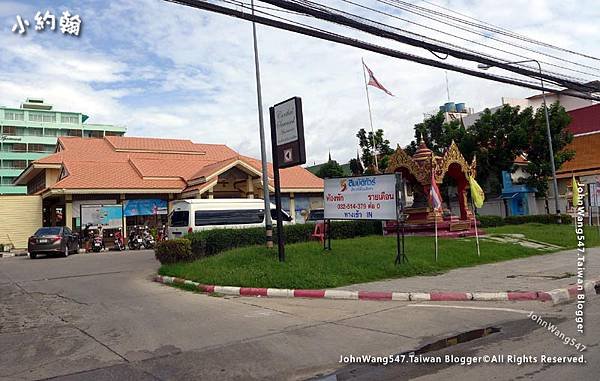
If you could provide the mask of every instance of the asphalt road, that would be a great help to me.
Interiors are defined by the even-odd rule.
[[[586,366],[519,366],[515,365],[457,366],[359,366],[340,363],[340,355],[389,355],[417,349],[431,342],[477,328],[498,327],[501,331],[486,337],[448,348],[438,353],[496,353],[516,351],[531,355],[571,350],[526,317],[532,311],[556,322],[566,331],[574,328],[572,305],[553,307],[547,303],[533,302],[463,303],[420,303],[217,297],[191,293],[152,282],[151,278],[158,267],[151,251],[119,253],[83,254],[68,257],[30,260],[25,257],[0,258],[0,380],[26,380],[52,378],[63,380],[181,380],[307,379],[312,377],[334,379],[477,379],[597,379],[599,330],[598,295],[588,300],[586,327],[589,333],[580,341],[589,346]]]

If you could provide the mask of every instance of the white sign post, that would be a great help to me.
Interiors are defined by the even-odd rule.
[[[359,177],[337,178],[325,179],[324,200],[324,218],[329,219],[352,220],[396,220],[397,195],[396,194],[396,174],[388,175],[366,176]]]

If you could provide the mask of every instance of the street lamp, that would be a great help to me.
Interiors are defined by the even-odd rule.
[[[552,172],[553,182],[553,190],[555,195],[554,200],[557,217],[557,221],[560,225],[562,223],[560,215],[560,211],[558,199],[559,196],[558,191],[555,163],[550,125],[546,101],[543,78],[542,77],[542,70],[539,61],[533,59],[523,60],[524,61],[507,62],[504,64],[510,65],[531,62],[535,62],[538,66],[539,71],[540,75],[540,81],[542,90],[543,104],[544,109],[547,133],[549,148],[550,160]],[[476,66],[480,69],[486,70],[496,65],[491,65],[480,63]]]

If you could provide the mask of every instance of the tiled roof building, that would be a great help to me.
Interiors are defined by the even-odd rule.
[[[261,161],[240,154],[225,145],[211,144],[199,144],[186,140],[108,136],[101,139],[83,139],[79,137],[59,137],[55,153],[31,163],[16,180],[16,184],[27,186],[28,194],[38,194],[43,198],[45,209],[65,208],[67,226],[77,227],[78,205],[96,202],[100,204],[108,200],[117,203],[136,198],[156,198],[168,201],[181,198],[262,198]],[[300,216],[294,205],[294,199],[305,198],[303,205],[315,204],[316,200],[322,200],[323,181],[302,167],[295,167],[280,170],[282,191],[286,198],[284,202],[288,210],[293,209],[292,216]],[[44,217],[46,225],[56,224],[54,212]],[[272,167],[269,164],[269,188],[273,192]]]

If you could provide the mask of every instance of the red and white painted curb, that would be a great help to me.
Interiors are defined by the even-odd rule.
[[[165,284],[175,284],[191,286],[197,288],[200,292],[237,296],[272,297],[299,298],[316,298],[350,300],[406,301],[545,301],[550,301],[554,304],[564,303],[576,299],[579,292],[577,286],[546,291],[483,292],[402,292],[380,291],[357,291],[330,289],[320,290],[302,289],[259,288],[228,286],[204,285],[197,282],[175,277],[157,275],[154,279],[157,282]],[[596,288],[600,288],[600,280],[584,281],[583,293],[597,293]]]

